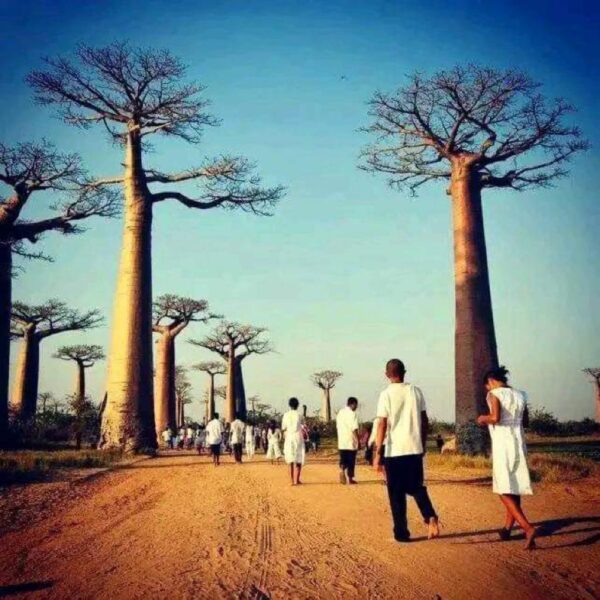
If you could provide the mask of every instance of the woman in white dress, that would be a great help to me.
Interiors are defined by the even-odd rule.
[[[525,393],[514,389],[508,385],[508,371],[505,367],[489,370],[485,377],[485,386],[487,393],[487,402],[490,413],[479,417],[477,421],[479,425],[489,427],[492,444],[493,476],[493,492],[498,494],[506,509],[506,517],[504,527],[499,531],[501,539],[509,540],[515,521],[520,525],[525,533],[527,549],[534,549],[536,530],[527,519],[521,507],[521,495],[532,495],[530,474],[527,464],[527,454],[522,424],[527,424],[528,418]]]
[[[281,431],[277,428],[276,424],[273,420],[269,425],[267,432],[267,440],[268,444],[267,451],[267,459],[271,461],[272,465],[276,461],[278,462],[282,455],[280,447],[281,435]]]
[[[254,427],[249,423],[247,423],[245,431],[245,438],[246,454],[248,459],[252,459],[255,453]]]
[[[290,465],[290,472],[292,485],[301,485],[300,476],[305,459],[305,444],[302,431],[303,419],[298,410],[299,402],[297,398],[291,398],[289,401],[290,410],[285,413],[282,420],[282,430],[284,434],[284,456],[286,463]]]

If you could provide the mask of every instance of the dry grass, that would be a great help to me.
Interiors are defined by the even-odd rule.
[[[15,451],[0,452],[0,484],[38,480],[47,476],[56,469],[71,468],[97,468],[109,465],[121,459],[121,453],[113,451],[83,450],[39,451],[29,450]]]

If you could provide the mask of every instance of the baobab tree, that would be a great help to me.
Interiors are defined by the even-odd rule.
[[[323,391],[323,401],[320,415],[322,420],[325,422],[331,421],[331,389],[335,386],[338,379],[343,375],[341,372],[330,370],[325,370],[314,373],[311,377],[312,382]]]
[[[267,215],[284,193],[281,187],[263,187],[253,165],[246,159],[233,156],[221,156],[179,173],[165,173],[145,165],[147,143],[150,136],[163,135],[198,145],[204,127],[217,125],[217,120],[206,112],[207,101],[203,95],[203,87],[185,80],[186,70],[182,63],[167,51],[135,49],[123,43],[115,43],[104,48],[78,47],[74,61],[63,57],[46,59],[46,70],[32,72],[28,79],[40,104],[57,105],[65,122],[84,128],[97,124],[102,124],[112,140],[124,148],[124,174],[98,181],[99,185],[122,184],[124,191],[124,231],[116,291],[107,386],[108,401],[103,416],[101,447],[107,448],[115,446],[131,451],[154,450],[157,444],[154,424],[152,378],[152,303],[151,230],[154,205],[171,200],[189,208],[204,210],[215,208],[240,209],[258,215]],[[157,189],[150,186],[172,185],[183,182],[195,182],[199,187],[193,196],[173,187]]]
[[[587,368],[582,371],[590,377],[594,385],[595,393],[595,419],[597,423],[600,423],[600,368]]]
[[[76,373],[74,393],[73,396],[84,402],[86,395],[86,383],[85,370],[94,366],[97,361],[106,359],[102,347],[98,345],[72,345],[70,346],[64,346],[60,347],[53,357],[62,360],[75,362],[77,368]]]
[[[43,141],[38,143],[24,143],[8,146],[0,143],[0,184],[6,191],[0,190],[0,440],[5,439],[8,414],[8,403],[10,332],[10,319],[12,300],[13,255],[29,258],[49,258],[42,253],[31,249],[30,244],[38,242],[46,232],[55,231],[65,234],[71,234],[83,231],[78,222],[94,216],[113,217],[119,211],[119,197],[115,191],[101,186],[90,186],[90,180],[78,155],[59,152],[50,142]],[[32,219],[23,217],[24,210],[33,205],[39,209],[38,197],[51,199],[47,216]]]
[[[98,310],[91,310],[83,313],[70,308],[63,302],[53,299],[41,305],[29,305],[22,302],[13,303],[11,315],[11,335],[22,339],[20,352],[15,379],[11,407],[15,418],[25,421],[35,416],[38,393],[39,371],[39,351],[41,341],[51,336],[68,331],[85,330],[99,326],[103,320]]]
[[[176,410],[176,426],[181,427],[185,425],[185,415],[184,406],[192,402],[191,393],[191,389],[192,387],[187,375],[187,370],[184,366],[177,365],[175,368],[175,388]]]
[[[212,334],[200,340],[189,340],[192,344],[209,350],[216,353],[227,362],[227,392],[225,412],[226,422],[233,422],[236,412],[240,414],[242,418],[246,418],[246,401],[242,370],[242,362],[249,356],[253,354],[263,354],[273,351],[270,342],[262,337],[267,329],[233,322],[222,321]]]
[[[514,70],[497,70],[469,65],[440,72],[429,78],[414,74],[404,87],[392,94],[377,92],[370,102],[371,123],[365,130],[375,136],[375,141],[363,150],[361,169],[386,174],[391,188],[407,189],[413,194],[426,183],[439,180],[449,182],[448,192],[452,201],[454,240],[455,300],[455,348],[456,418],[459,449],[463,450],[460,432],[486,408],[482,380],[485,370],[499,365],[492,309],[481,196],[484,189],[501,188],[523,191],[531,188],[548,186],[567,173],[565,165],[574,155],[588,147],[579,129],[564,122],[574,108],[562,99],[548,101],[539,92],[540,85],[524,73]],[[487,442],[482,433],[473,450],[481,451]]]
[[[207,323],[210,319],[222,318],[218,315],[214,315],[209,312],[208,303],[204,300],[197,300],[190,298],[167,294],[157,298],[153,304],[153,332],[160,334],[156,347],[156,365],[154,399],[154,410],[156,431],[158,436],[168,426],[173,426],[177,420],[175,384],[175,339],[192,322],[198,322]]]
[[[54,403],[55,398],[52,392],[42,392],[38,394],[38,403],[37,401],[38,410],[44,418],[47,413],[47,407],[49,403]]]
[[[209,377],[209,388],[207,393],[206,416],[206,421],[208,422],[214,418],[215,408],[215,377],[221,374],[225,374],[227,370],[226,364],[221,361],[205,361],[192,366],[192,369],[207,373]]]

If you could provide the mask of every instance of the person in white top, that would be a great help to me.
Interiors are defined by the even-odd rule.
[[[290,408],[284,415],[282,421],[282,430],[284,434],[284,456],[286,463],[290,465],[290,472],[292,485],[301,485],[300,477],[305,458],[305,445],[302,430],[303,421],[302,417],[298,411],[299,402],[297,398],[291,398],[288,403]]]
[[[220,454],[223,431],[223,427],[219,419],[219,414],[215,413],[213,419],[207,423],[205,430],[205,435],[206,443],[210,448],[211,454],[213,458],[213,464],[217,467],[220,463]]]
[[[255,445],[254,432],[254,428],[251,423],[247,423],[245,430],[245,440],[246,454],[249,459],[252,459],[255,453]]]
[[[404,381],[406,370],[403,362],[398,359],[390,359],[386,365],[386,375],[391,384],[381,393],[376,414],[379,419],[374,464],[377,471],[382,471],[382,457],[379,449],[385,444],[385,464],[386,480],[394,526],[394,537],[396,541],[403,542],[410,540],[406,511],[406,494],[413,496],[429,531],[428,535],[429,539],[439,536],[439,527],[438,518],[423,482],[423,457],[426,447],[428,424],[425,401],[421,389]]]
[[[229,441],[233,451],[234,458],[236,463],[242,463],[242,446],[245,440],[245,423],[238,417],[240,417],[239,413],[236,413],[236,417],[230,426],[230,437]]]
[[[281,435],[281,431],[277,428],[276,424],[273,420],[269,425],[267,432],[267,454],[266,458],[271,461],[272,465],[276,460],[278,463],[282,455],[280,447]]]
[[[358,432],[359,426],[356,410],[358,405],[358,401],[354,396],[347,399],[347,406],[341,409],[336,416],[336,426],[338,443],[340,474],[340,483],[345,484],[357,484],[354,478],[356,458],[359,446]]]
[[[514,389],[508,385],[508,370],[503,366],[486,372],[484,380],[490,414],[478,416],[477,423],[482,426],[488,426],[492,443],[493,477],[493,492],[498,494],[506,509],[505,525],[499,532],[501,539],[509,540],[515,521],[522,527],[526,538],[526,550],[535,548],[536,530],[527,519],[521,507],[521,495],[532,495],[530,475],[527,464],[527,454],[523,430],[523,421],[527,426],[528,416],[525,393]]]

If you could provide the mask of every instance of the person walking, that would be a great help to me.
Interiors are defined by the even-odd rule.
[[[245,442],[246,454],[249,459],[253,459],[255,452],[255,443],[254,428],[251,423],[247,423],[245,430]]]
[[[293,397],[288,402],[290,409],[283,415],[282,424],[282,430],[284,434],[284,456],[286,463],[290,465],[290,473],[292,485],[301,485],[301,472],[305,459],[305,446],[302,431],[303,419],[298,411],[299,403],[298,399]]]
[[[219,419],[219,414],[215,412],[213,419],[207,423],[205,430],[206,439],[206,443],[210,449],[214,466],[220,466],[220,461],[221,447],[223,432],[223,427]]]
[[[311,443],[312,450],[316,453],[319,449],[320,441],[320,433],[317,426],[314,424],[309,434],[309,438]]]
[[[381,392],[377,409],[378,424],[374,462],[374,466],[379,473],[382,469],[382,457],[379,449],[385,444],[385,464],[386,482],[393,520],[395,541],[406,542],[410,541],[406,510],[406,495],[412,495],[428,528],[428,539],[439,537],[439,521],[426,488],[423,483],[423,456],[426,450],[428,423],[425,400],[419,388],[404,381],[406,370],[403,362],[398,359],[390,359],[386,365],[386,375],[390,383],[386,389]]]
[[[235,462],[239,464],[242,463],[242,448],[245,441],[245,423],[240,418],[239,413],[236,413],[236,417],[230,426],[230,435],[229,440],[232,450]]]
[[[168,426],[162,433],[161,436],[164,443],[167,448],[171,448],[171,450],[173,446],[172,443],[172,433]]]
[[[340,469],[339,478],[341,484],[354,484],[358,483],[354,480],[356,458],[359,446],[358,434],[359,426],[356,410],[358,405],[358,401],[354,396],[347,399],[347,406],[341,409],[336,416],[336,425],[339,456],[339,465]]]
[[[276,460],[278,463],[282,455],[280,447],[281,437],[281,431],[277,427],[276,422],[272,420],[267,431],[267,437],[268,445],[266,458],[271,461],[272,465]]]
[[[499,531],[501,540],[508,540],[516,521],[524,531],[526,540],[525,549],[535,549],[536,529],[527,519],[521,506],[521,495],[532,495],[531,480],[527,462],[527,455],[523,427],[528,421],[528,415],[525,392],[513,389],[508,383],[508,370],[503,366],[486,372],[484,380],[489,414],[478,416],[477,423],[481,426],[488,426],[492,443],[493,481],[493,492],[499,495],[506,510],[504,527]]]

